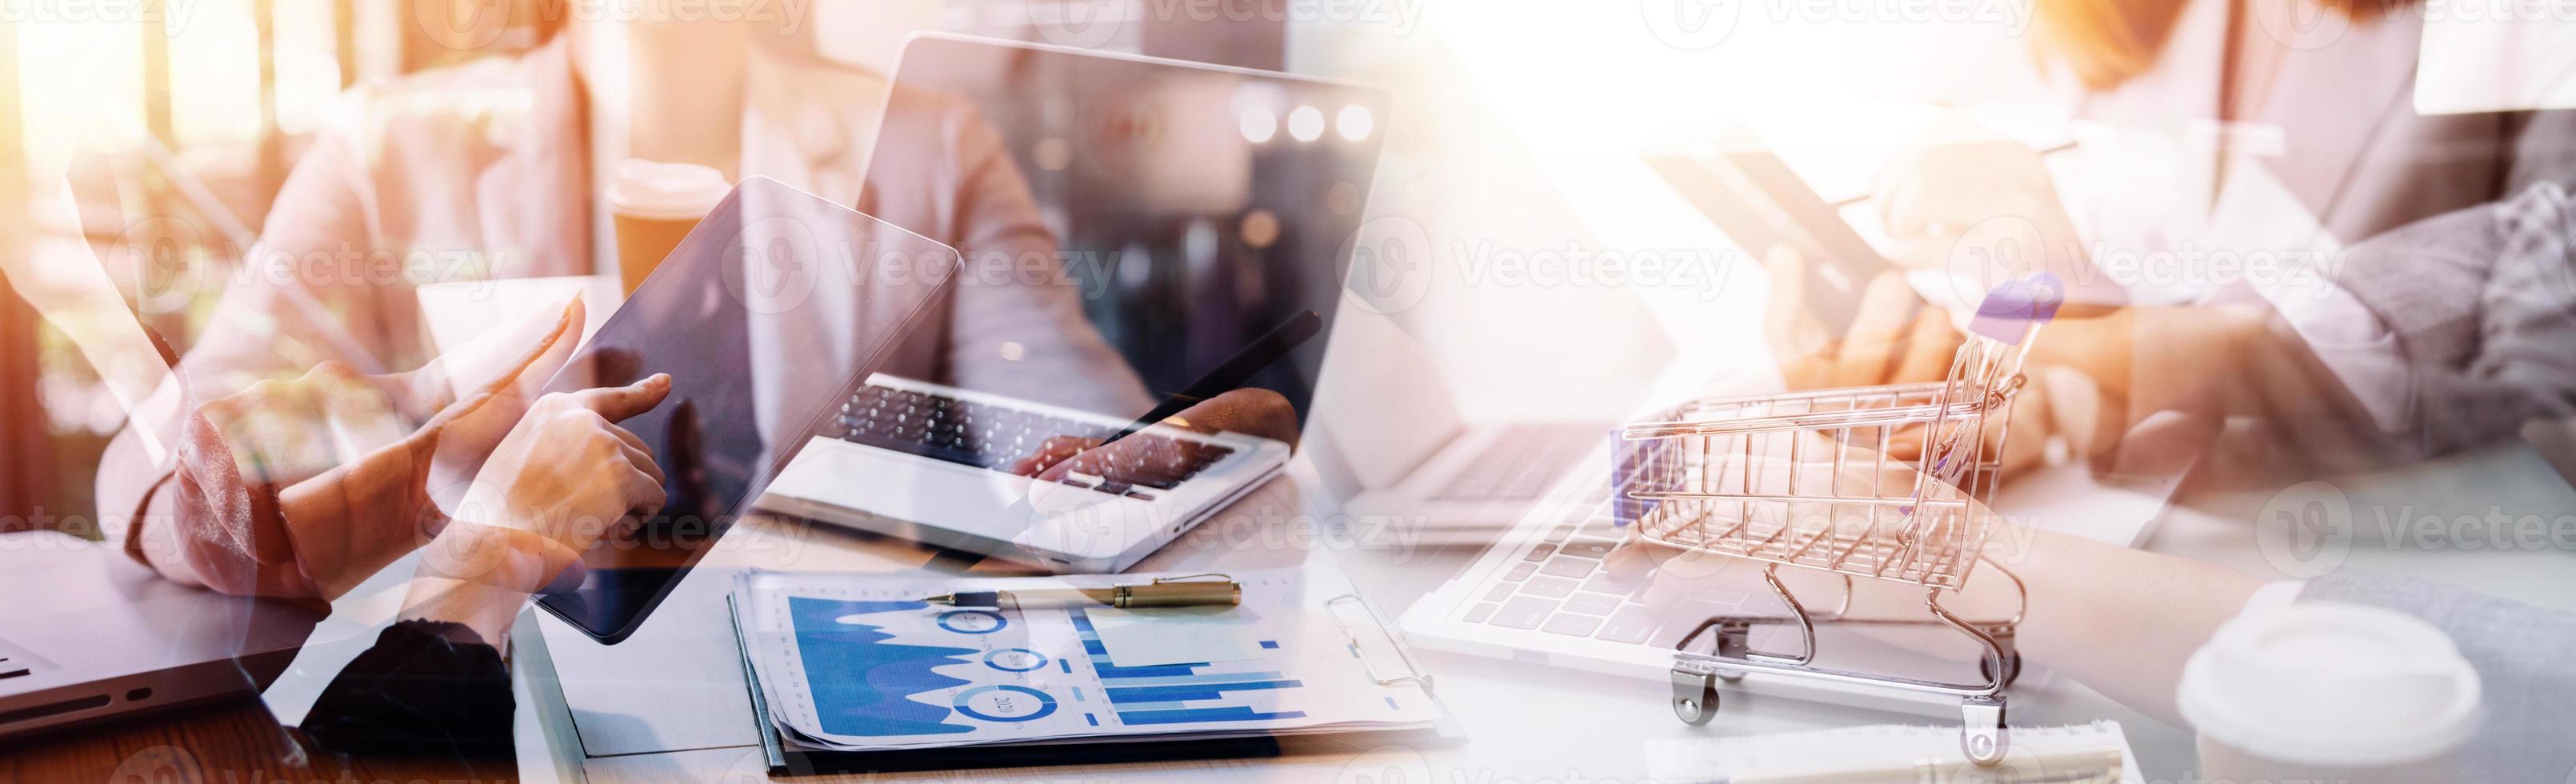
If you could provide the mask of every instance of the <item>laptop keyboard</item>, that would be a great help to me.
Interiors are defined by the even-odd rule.
[[[1711,616],[1736,611],[1749,597],[1740,587],[1701,589],[1660,610],[1650,610],[1644,603],[1645,574],[1626,574],[1609,568],[1607,560],[1627,533],[1614,525],[1606,487],[1595,491],[1538,541],[1523,543],[1516,563],[1479,588],[1478,600],[1469,604],[1463,619],[1471,623],[1628,644],[1670,647]]]
[[[1469,466],[1463,469],[1433,496],[1437,500],[1487,500],[1532,501],[1542,497],[1556,478],[1603,439],[1603,428],[1586,424],[1543,423],[1510,423]]]
[[[837,422],[842,440],[982,469],[1008,472],[1018,460],[1036,454],[1048,439],[1058,437],[1098,440],[1113,436],[1121,429],[987,402],[963,400],[946,395],[870,384],[862,387],[838,411]],[[1137,447],[1120,451],[1132,459],[1113,461],[1084,461],[1056,482],[1153,501],[1155,491],[1170,491],[1235,451],[1214,443],[1180,440],[1139,432],[1119,441]]]

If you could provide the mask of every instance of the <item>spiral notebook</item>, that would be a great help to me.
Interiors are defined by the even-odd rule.
[[[773,773],[955,768],[958,749],[973,748],[977,764],[1065,764],[1276,754],[1283,736],[1402,733],[1425,741],[1446,735],[1447,715],[1398,639],[1337,573],[1322,566],[1231,574],[1243,588],[1242,604],[1232,607],[1119,610],[1102,606],[967,608],[925,604],[923,597],[957,591],[1046,588],[1140,582],[1155,574],[976,579],[767,572],[746,572],[729,595],[754,709]]]
[[[1983,782],[2137,784],[2144,781],[2123,732],[2115,721],[2099,721],[2088,724],[2051,727],[2011,727],[2005,761],[1995,768],[1978,767],[1967,761],[1959,748],[1958,726],[1878,725],[1764,735],[1650,740],[1646,745],[1649,776],[1657,781],[1750,784],[1761,782]]]

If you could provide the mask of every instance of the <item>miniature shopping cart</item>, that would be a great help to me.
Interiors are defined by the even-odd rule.
[[[2008,282],[1988,292],[1944,381],[1690,401],[1623,428],[1614,476],[1616,514],[1645,540],[1678,548],[1765,561],[1764,580],[1788,610],[1786,615],[1719,615],[1708,619],[1676,644],[1672,708],[1694,726],[1711,720],[1719,704],[1718,683],[1756,672],[1958,696],[1963,711],[1962,751],[1981,766],[1999,763],[2007,750],[2004,690],[2019,672],[2012,634],[2021,616],[1981,621],[1966,620],[1942,606],[1943,595],[1961,590],[1975,571],[1995,517],[1987,508],[2000,478],[2000,460],[2023,357],[2063,296],[2055,278],[2043,274]],[[1817,623],[1946,626],[1974,640],[1982,650],[1980,683],[1957,683],[1838,670],[1815,664]],[[1865,618],[1849,616],[1855,577],[1916,585],[1925,589],[1925,618]],[[1829,610],[1810,609],[1779,578],[1783,567],[1838,573],[1844,585],[1842,600]],[[1755,628],[1792,625],[1799,635],[1794,654],[1752,648]],[[2018,609],[2028,598],[2019,579],[1989,562],[1984,570],[2010,582]]]

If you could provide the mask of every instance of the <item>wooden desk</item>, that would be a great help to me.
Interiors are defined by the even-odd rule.
[[[0,743],[0,782],[104,782],[111,784],[231,784],[242,782],[499,782],[519,779],[514,760],[457,760],[356,757],[319,751],[298,731],[281,725],[255,696],[244,697],[62,729]]]

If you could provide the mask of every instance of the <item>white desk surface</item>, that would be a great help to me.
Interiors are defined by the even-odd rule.
[[[520,773],[526,781],[761,781],[766,779],[720,599],[732,570],[751,566],[809,570],[995,572],[1007,566],[977,565],[906,542],[772,519],[745,520],[636,635],[617,647],[596,646],[548,615],[531,609],[517,631]],[[1696,729],[1676,720],[1665,706],[1669,686],[1661,679],[1625,678],[1416,649],[1466,736],[1462,741],[1426,747],[1304,746],[1279,758],[1105,766],[974,770],[971,754],[960,754],[960,770],[873,777],[817,777],[806,780],[1125,781],[1636,781],[1646,777],[1643,748],[1646,739],[1765,733],[1923,720],[1919,717],[1728,693],[1714,722]],[[2325,480],[2349,499],[2354,532],[2343,566],[2427,577],[2546,607],[2576,611],[2576,553],[2555,550],[2429,549],[2380,535],[2382,518],[2530,515],[2548,521],[2576,514],[2576,490],[2529,447],[2511,444],[2418,466]],[[1294,472],[1248,497],[1136,567],[1136,571],[1247,569],[1291,565],[1310,557],[1332,558],[1390,621],[1475,559],[1479,546],[1405,550],[1381,542],[1356,543],[1331,531],[1331,511]],[[2161,520],[2143,548],[2278,576],[2258,545],[2254,521],[2275,490],[2196,479]],[[2011,719],[2017,726],[2067,724],[2106,718],[2120,722],[2149,780],[2176,780],[2196,766],[2190,731],[2139,714],[2061,677],[2040,693],[2012,692]],[[285,682],[271,689],[271,703],[303,703],[336,666],[300,667],[319,680],[307,690]],[[344,653],[312,657],[318,666],[354,655],[366,636],[350,632]],[[2199,474],[2222,479],[2256,473],[2223,464]],[[584,695],[575,711],[564,698],[567,689]],[[594,325],[614,307],[593,307]]]
[[[975,769],[909,774],[892,780],[1341,781],[1634,781],[1645,777],[1642,746],[1650,738],[1766,733],[1887,722],[1921,722],[1919,717],[1729,694],[1716,721],[1704,728],[1686,727],[1665,709],[1665,683],[1416,650],[1467,737],[1461,742],[1428,746],[1319,746],[1278,758],[1066,768]],[[688,653],[663,660],[657,677],[621,683],[626,700],[586,702],[570,721],[599,726],[577,733],[603,748],[584,756],[548,678],[530,678],[532,700],[558,700],[535,711],[556,718],[521,723],[522,775],[543,781],[548,771],[532,757],[549,750],[563,779],[602,781],[758,781],[766,775],[743,713],[725,709],[673,710],[727,692],[739,702],[742,684],[726,637],[714,655],[668,640],[677,627],[658,618],[634,639],[613,649],[590,646],[547,616],[537,624],[560,673],[600,664],[587,653],[617,649],[643,654],[659,643]],[[1320,534],[1299,480],[1285,477],[1138,567],[1139,571],[1286,565],[1307,557],[1331,557],[1391,617],[1474,560],[1475,546],[1409,552]],[[2550,518],[2576,513],[2576,494],[2530,449],[2512,445],[2408,469],[2334,480],[2365,518],[2379,505],[2412,508],[2414,515],[2486,514],[2489,506]],[[2365,539],[2351,548],[2348,566],[2426,576],[2556,608],[2576,602],[2576,555],[2564,552],[2422,551],[2400,542],[2391,547]],[[775,558],[783,568],[959,571],[958,561],[906,543],[768,522],[746,523],[743,546],[718,556],[724,564]],[[2065,679],[2054,679],[2047,692],[2013,694],[2013,723],[2040,726],[2111,718],[2122,723],[2149,779],[2174,779],[2196,766],[2190,732],[2136,713]],[[2193,488],[2170,512],[2147,547],[2270,574],[2247,522],[2270,494],[2230,488]],[[656,743],[683,751],[644,752]]]

